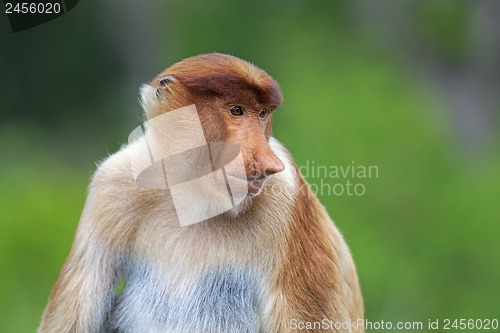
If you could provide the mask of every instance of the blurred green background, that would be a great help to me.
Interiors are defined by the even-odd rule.
[[[6,15],[0,15],[0,78],[0,332],[34,332],[58,273],[69,250],[85,197],[88,182],[97,162],[119,148],[143,118],[137,99],[139,86],[176,61],[197,54],[216,51],[240,56],[267,70],[280,83],[286,100],[274,117],[274,134],[291,152],[299,166],[311,163],[327,166],[376,165],[380,177],[362,180],[367,192],[362,196],[319,195],[350,245],[357,265],[366,305],[366,317],[371,321],[423,321],[448,318],[500,318],[500,139],[499,134],[500,88],[500,1],[422,0],[391,1],[333,0],[326,1],[284,0],[237,2],[227,0],[197,3],[174,1],[156,2],[83,0],[72,11],[58,19],[33,29],[11,34]],[[319,184],[321,179],[309,176],[309,182]],[[332,184],[339,180],[326,179]]]

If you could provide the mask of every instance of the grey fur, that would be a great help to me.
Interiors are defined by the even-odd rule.
[[[248,270],[231,267],[217,267],[197,278],[193,284],[188,284],[188,291],[183,298],[175,299],[165,291],[169,281],[162,281],[156,276],[149,265],[140,264],[134,266],[130,271],[126,279],[126,284],[122,294],[117,297],[107,328],[107,333],[140,333],[173,332],[178,333],[193,332],[230,333],[258,333],[260,328],[260,304],[261,293],[256,282],[258,277]]]

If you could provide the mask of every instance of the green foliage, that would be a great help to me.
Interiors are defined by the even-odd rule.
[[[465,1],[441,0],[435,1],[418,1],[414,3],[416,12],[417,27],[419,31],[439,54],[448,62],[460,62],[464,60],[470,51],[469,45],[470,22],[474,14],[474,8],[471,2]]]
[[[84,172],[71,170],[55,159],[51,160],[37,156],[30,158],[30,151],[24,151],[26,158],[23,163],[0,166],[0,213],[2,221],[0,225],[0,288],[0,332],[33,332],[37,326],[52,286],[55,282],[69,249],[76,226],[84,201],[88,175]],[[42,147],[34,141],[30,147],[34,152]],[[2,144],[2,152],[9,154],[14,147],[6,147]],[[9,137],[11,143],[20,137]]]

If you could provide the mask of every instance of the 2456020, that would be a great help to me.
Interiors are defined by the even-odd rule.
[[[455,330],[495,330],[499,328],[499,323],[498,319],[453,319],[455,320],[449,319],[444,319],[443,323],[444,323],[443,329],[450,330],[454,329]]]
[[[61,4],[57,2],[53,3],[48,2],[46,3],[34,3],[25,2],[21,3],[5,3],[5,13],[8,14],[57,14],[61,12]]]

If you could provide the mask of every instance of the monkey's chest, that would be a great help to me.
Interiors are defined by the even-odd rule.
[[[117,297],[110,320],[110,327],[114,330],[121,333],[188,332],[211,332],[215,333],[230,332],[258,332],[261,325],[260,315],[262,292],[261,279],[255,274],[248,270],[229,267],[218,268],[192,275],[170,274],[168,278],[160,278],[152,271],[146,267],[137,267],[129,274],[123,293]]]

